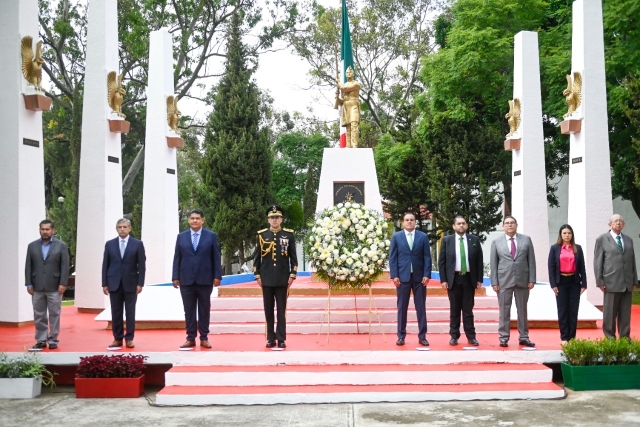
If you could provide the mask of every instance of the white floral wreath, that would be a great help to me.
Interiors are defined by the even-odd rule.
[[[315,221],[309,225],[310,232],[307,237],[306,251],[318,277],[329,284],[332,289],[361,289],[367,287],[382,274],[387,263],[391,231],[388,223],[381,214],[357,203],[351,203],[347,202],[328,208],[318,215]]]

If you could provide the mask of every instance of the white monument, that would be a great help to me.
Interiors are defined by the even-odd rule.
[[[142,240],[144,241],[147,259],[146,283],[161,283],[170,282],[172,278],[172,264],[176,238],[179,231],[177,170],[176,154],[177,148],[169,146],[169,141],[180,140],[179,135],[169,127],[167,114],[171,107],[171,99],[174,95],[173,55],[171,34],[165,29],[151,32],[147,102],[143,199],[142,214]]]
[[[12,0],[3,5],[0,17],[0,78],[2,82],[2,101],[0,105],[0,149],[3,155],[0,171],[0,271],[2,276],[0,306],[0,324],[19,325],[33,320],[31,298],[25,288],[24,268],[28,243],[39,238],[38,224],[45,216],[44,164],[43,155],[42,113],[26,109],[24,94],[35,93],[33,86],[29,87],[22,73],[21,44],[24,37],[31,36],[34,53],[38,39],[38,0]]]
[[[549,250],[549,238],[543,129],[538,41],[537,32],[521,31],[514,37],[514,84],[512,109],[520,109],[520,122],[515,134],[507,135],[507,141],[518,141],[519,149],[512,149],[512,215],[517,219],[519,232],[530,236],[534,245],[537,269],[536,273],[537,281],[548,282],[548,270],[546,261]]]
[[[612,200],[606,88],[602,7],[601,0],[578,0],[573,3],[572,56],[572,73],[577,72],[582,74],[581,104],[572,118],[582,119],[581,130],[570,135],[570,152],[568,206],[568,222],[574,230],[576,242],[583,247],[586,263],[588,290],[588,299],[595,305],[602,305],[603,294],[595,285],[595,279],[593,271],[593,250],[596,238],[608,229],[607,225],[610,217],[613,213]]]
[[[334,200],[337,191],[342,195],[350,194],[357,201],[359,196],[363,196],[365,206],[382,214],[382,205],[372,148],[324,148],[322,165],[317,198],[316,213],[334,205],[334,201],[339,202],[344,201],[344,196]]]
[[[101,268],[105,242],[117,236],[116,229],[116,221],[123,216],[121,149],[121,134],[114,130],[122,129],[121,123],[127,123],[117,114],[113,113],[108,101],[108,77],[111,72],[119,75],[117,0],[92,0],[89,4],[84,93],[79,190],[77,234],[75,304],[79,311],[92,311],[105,308],[105,296],[102,291]]]

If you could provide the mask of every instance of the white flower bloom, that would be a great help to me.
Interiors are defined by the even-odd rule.
[[[357,277],[361,278],[361,279],[365,277],[365,275],[363,274],[359,274],[359,276]]]
[[[387,229],[388,227],[388,223],[386,222],[385,221],[382,225],[383,229]]]
[[[352,225],[349,229],[349,231],[353,233],[355,232],[355,229]]]
[[[347,265],[351,266],[353,263],[353,259],[351,258],[347,258],[346,262],[347,264]]]
[[[343,203],[341,203],[337,204],[338,209],[339,208],[342,208],[344,206]]]
[[[378,265],[382,265],[383,264],[383,260],[378,260],[377,263],[378,261]]]
[[[327,265],[331,265],[333,262],[332,258],[328,257],[325,262],[326,262]]]
[[[362,262],[366,264],[370,263],[369,262],[369,258],[367,257],[363,257]]]
[[[340,256],[340,258],[342,261],[346,261],[347,260],[347,256],[348,255],[344,254]]]
[[[332,252],[335,257],[338,257],[339,255],[339,250],[337,249],[333,249]]]
[[[328,235],[325,235],[324,239],[326,242],[330,242],[331,240],[331,236],[327,234]]]
[[[358,209],[360,208],[360,204],[358,203],[353,203],[352,206],[353,208]]]
[[[348,279],[353,282],[354,281],[356,281],[356,277],[355,277],[352,276]]]
[[[342,231],[341,228],[336,228],[334,229],[335,235],[340,235]],[[344,227],[344,222],[342,225],[342,228],[343,226],[346,230],[346,227]]]
[[[349,202],[347,202],[343,205],[347,208],[351,208],[352,206],[353,205]]]

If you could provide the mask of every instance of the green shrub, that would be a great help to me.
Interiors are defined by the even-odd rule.
[[[573,366],[614,365],[640,364],[640,340],[635,340],[619,339],[619,340],[603,338],[595,340],[577,339],[572,340],[562,346],[562,352],[563,362]]]
[[[0,378],[30,378],[41,377],[43,385],[51,387],[55,387],[54,375],[57,374],[52,373],[43,365],[35,354],[25,354],[14,358],[10,358],[4,353],[0,353]]]

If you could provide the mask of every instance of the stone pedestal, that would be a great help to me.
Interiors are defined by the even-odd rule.
[[[364,205],[382,214],[382,205],[372,148],[349,148],[345,149],[325,148],[324,151],[317,200],[316,213],[334,205],[334,183],[364,183]]]
[[[582,120],[580,119],[567,119],[562,122],[561,123],[561,133],[564,134],[572,134],[579,133],[581,130],[582,124]]]
[[[582,128],[580,132],[571,134],[570,139],[568,222],[574,230],[576,243],[582,245],[585,257],[588,288],[588,300],[595,305],[602,305],[602,292],[595,285],[593,262],[593,250],[597,237],[608,229],[607,225],[610,217],[613,213],[612,200],[606,88],[602,5],[601,0],[578,0],[573,3],[572,44],[572,72],[577,71],[582,72]]]
[[[52,99],[47,97],[43,94],[30,94],[32,95],[23,94],[25,109],[36,112],[47,111],[51,110],[52,103]]]
[[[521,144],[521,138],[507,138],[504,142],[504,147],[506,151],[509,151],[520,150]]]
[[[12,0],[2,5],[0,16],[0,78],[2,84],[2,101],[0,105],[0,150],[2,154],[0,168],[0,270],[2,278],[0,285],[0,324],[17,325],[33,322],[31,298],[26,291],[24,271],[27,247],[30,242],[39,238],[39,222],[45,218],[45,212],[42,113],[26,109],[23,95],[27,90],[27,83],[21,72],[21,39],[27,35],[38,41],[38,0]]]
[[[521,138],[520,150],[512,150],[512,214],[518,221],[518,232],[531,236],[535,251],[537,271],[536,276],[538,281],[548,281],[547,259],[549,248],[549,239],[544,148],[538,45],[538,38],[535,32],[522,31],[514,37],[514,98],[519,98],[521,102],[521,122],[518,133]]]
[[[177,171],[176,149],[183,145],[182,138],[168,127],[167,118],[166,98],[174,94],[172,42],[171,34],[165,29],[151,32],[150,44],[149,75],[147,94],[147,104],[142,222],[142,239],[145,245],[147,261],[146,283],[163,283],[172,281],[172,265],[176,239],[179,229]],[[175,142],[173,147],[169,146],[170,141]]]
[[[109,124],[111,109],[108,104],[107,76],[109,71],[119,71],[117,4],[117,0],[92,0],[89,5],[88,16],[87,51],[85,74],[79,191],[77,235],[75,306],[81,311],[93,311],[105,308],[105,296],[102,291],[101,271],[105,242],[116,237],[116,221],[123,216],[121,145],[120,133],[111,132]]]
[[[117,133],[122,133],[126,134],[129,133],[130,127],[130,123],[124,119],[112,113],[110,118],[108,119],[110,132]]]

